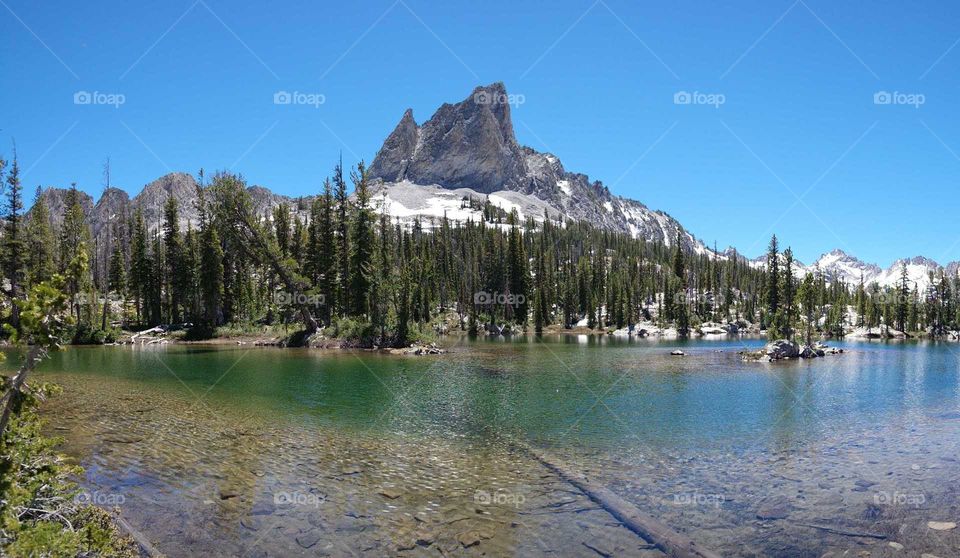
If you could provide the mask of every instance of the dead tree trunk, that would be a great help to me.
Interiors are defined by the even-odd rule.
[[[39,362],[45,357],[46,349],[38,345],[32,345],[29,350],[25,361],[16,375],[11,381],[11,385],[0,400],[3,406],[2,415],[0,415],[0,440],[2,440],[4,434],[10,417],[24,386],[28,373],[32,371]]]

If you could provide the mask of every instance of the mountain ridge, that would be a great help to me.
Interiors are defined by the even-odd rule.
[[[368,167],[375,207],[404,222],[415,219],[438,220],[445,216],[455,221],[484,218],[481,210],[469,207],[469,200],[487,201],[507,211],[515,209],[525,218],[588,221],[597,227],[672,246],[679,234],[684,249],[700,254],[714,254],[719,258],[741,258],[755,266],[765,266],[765,256],[750,260],[731,247],[715,253],[666,212],[651,209],[639,201],[612,194],[604,184],[584,174],[567,170],[557,156],[518,144],[512,125],[510,98],[502,81],[475,88],[468,97],[457,103],[444,103],[423,124],[418,124],[411,109],[406,109]],[[133,197],[120,188],[108,187],[96,201],[89,194],[78,192],[96,244],[109,246],[112,232],[111,224],[141,208],[149,231],[160,229],[164,204],[171,195],[178,201],[182,228],[197,225],[197,182],[191,174],[173,171],[148,183]],[[923,256],[900,259],[886,269],[863,261],[837,248],[824,254],[808,267],[796,261],[794,274],[820,270],[830,281],[842,281],[855,286],[863,275],[866,284],[876,281],[884,287],[899,283],[901,263],[907,262],[909,280],[920,288],[929,286],[928,272],[960,273],[960,262],[938,263]],[[248,187],[257,213],[269,219],[273,208],[284,202],[306,219],[306,206],[314,196],[295,197],[278,194],[261,185]],[[68,189],[47,187],[41,194],[49,206],[53,227],[59,227]],[[106,250],[98,250],[98,266],[106,266]]]

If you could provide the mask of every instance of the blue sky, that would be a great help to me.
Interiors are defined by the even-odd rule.
[[[289,195],[315,193],[342,150],[345,162],[371,159],[408,106],[421,123],[442,103],[463,100],[474,86],[502,80],[520,102],[512,114],[520,143],[557,154],[568,168],[604,181],[615,192],[669,212],[708,244],[733,245],[749,256],[760,255],[773,231],[806,262],[835,247],[886,266],[899,257],[923,254],[943,262],[960,259],[958,174],[960,155],[960,8],[956,2],[783,0],[706,2],[688,1],[428,2],[421,0],[241,3],[222,0],[177,0],[155,3],[2,0],[0,11],[0,72],[6,84],[0,90],[0,151],[7,154],[15,137],[27,187],[76,184],[96,197],[102,189],[102,163],[110,156],[113,184],[132,192],[168,171],[235,169],[254,182]],[[320,106],[273,104],[276,91],[323,95]],[[720,106],[673,103],[682,90],[724,100]],[[73,103],[77,91],[100,92],[99,103],[124,99],[121,105]],[[875,104],[874,95],[900,92],[891,104]]]

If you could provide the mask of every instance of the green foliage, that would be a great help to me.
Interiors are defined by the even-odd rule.
[[[139,555],[136,545],[118,531],[109,514],[102,509],[76,503],[77,486],[69,480],[81,474],[81,468],[67,464],[55,450],[58,440],[41,436],[42,423],[34,410],[38,402],[56,391],[52,386],[36,385],[20,400],[19,411],[12,419],[0,445],[0,555],[15,557],[51,556],[62,557],[102,556],[107,557],[134,557]]]
[[[27,224],[30,253],[23,276],[25,288],[51,276],[50,254],[59,253],[58,268],[65,279],[78,341],[97,342],[109,340],[110,306],[84,303],[106,295],[123,300],[127,328],[182,322],[194,324],[184,338],[205,339],[251,325],[288,336],[292,327],[301,327],[307,340],[322,324],[357,344],[403,345],[428,329],[436,316],[456,313],[456,322],[473,335],[490,326],[542,332],[555,325],[569,328],[584,321],[591,329],[624,328],[648,321],[686,333],[705,322],[746,321],[760,324],[774,338],[841,332],[850,325],[890,326],[939,334],[960,328],[960,279],[941,273],[931,277],[932,288],[922,294],[904,277],[895,289],[830,282],[819,271],[801,284],[791,274],[792,253],[772,237],[764,270],[741,258],[687,250],[688,235],[680,229],[668,244],[613,233],[583,222],[562,222],[554,216],[525,220],[492,205],[489,200],[463,199],[463,206],[481,210],[486,219],[457,224],[444,217],[416,219],[401,226],[383,210],[361,163],[350,174],[356,192],[349,197],[341,163],[316,197],[265,209],[257,207],[242,176],[221,172],[207,188],[201,170],[197,192],[198,228],[180,231],[177,201],[168,199],[159,231],[149,231],[139,210],[130,218],[123,215],[95,258],[90,255],[91,242],[77,191],[69,192],[58,244],[51,236],[41,198]],[[479,294],[508,302],[477,303]],[[848,306],[856,310],[856,324],[847,324]]]
[[[108,327],[106,330],[88,323],[78,323],[73,329],[73,333],[71,337],[70,343],[74,345],[100,345],[114,343],[122,336],[122,332],[118,328]]]
[[[28,253],[26,265],[27,271],[27,284],[32,285],[50,279],[56,270],[55,256],[57,252],[56,239],[51,226],[51,215],[41,190],[38,186],[33,207],[26,225],[26,233]]]
[[[360,346],[369,346],[373,345],[378,333],[371,323],[358,319],[347,317],[338,317],[333,320],[333,324],[324,331],[325,334]]]
[[[369,192],[365,167],[362,161],[358,165],[356,171],[351,173],[351,178],[355,186],[355,201],[351,225],[351,256],[349,264],[349,289],[350,311],[353,316],[364,317],[368,315],[368,294],[371,286],[370,275],[370,268],[374,246],[373,214],[369,206]]]
[[[11,340],[15,343],[30,344],[46,349],[59,347],[68,327],[73,322],[67,311],[68,298],[63,290],[64,278],[55,274],[51,280],[33,286],[25,299],[16,301],[20,314],[20,329],[17,330],[7,325]]]

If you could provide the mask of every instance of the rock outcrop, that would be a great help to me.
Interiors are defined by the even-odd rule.
[[[792,358],[797,358],[800,354],[800,350],[797,343],[784,339],[780,339],[768,343],[765,349],[765,352],[768,357],[773,360],[778,360]]]

